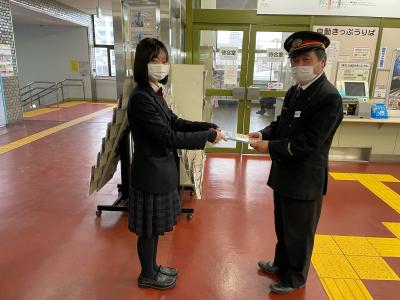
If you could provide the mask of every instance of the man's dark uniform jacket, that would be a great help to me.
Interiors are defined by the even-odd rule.
[[[263,140],[269,140],[269,147],[272,163],[268,184],[273,190],[283,196],[303,200],[313,200],[321,197],[327,191],[328,165],[328,154],[334,134],[343,117],[342,100],[336,88],[328,80],[323,73],[319,78],[299,94],[298,85],[292,86],[288,91],[285,97],[281,114],[277,120],[261,131]]]

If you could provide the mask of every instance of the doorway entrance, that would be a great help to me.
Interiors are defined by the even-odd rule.
[[[193,64],[203,64],[206,70],[205,83],[205,108],[206,120],[217,124],[224,130],[234,133],[246,134],[253,131],[257,131],[269,125],[280,113],[285,92],[293,83],[289,71],[289,61],[283,46],[284,41],[291,33],[301,30],[307,30],[306,26],[302,28],[292,26],[246,25],[196,24],[193,28]],[[208,152],[244,153],[256,153],[250,146],[241,142],[229,141],[208,147]]]

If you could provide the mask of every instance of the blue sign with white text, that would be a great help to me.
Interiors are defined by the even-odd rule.
[[[7,123],[7,119],[5,103],[5,99],[3,89],[3,80],[0,74],[0,127],[4,127]]]

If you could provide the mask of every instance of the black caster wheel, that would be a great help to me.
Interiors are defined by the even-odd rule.
[[[193,218],[193,214],[187,214],[186,218],[188,219],[186,220],[191,220]]]
[[[101,210],[97,210],[96,212],[96,216],[100,217],[102,213],[102,211]]]

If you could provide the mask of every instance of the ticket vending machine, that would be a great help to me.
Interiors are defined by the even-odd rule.
[[[369,100],[368,82],[364,81],[337,81],[337,88],[339,92],[342,97],[343,107],[343,112],[345,117],[350,118],[371,118],[371,108],[372,104]]]

